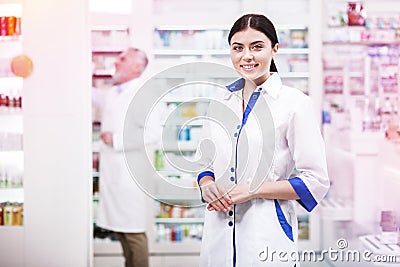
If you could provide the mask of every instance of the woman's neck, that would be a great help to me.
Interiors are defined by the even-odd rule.
[[[247,105],[249,101],[252,94],[256,88],[257,88],[255,84],[251,83],[246,83],[242,91],[242,112],[244,112]]]

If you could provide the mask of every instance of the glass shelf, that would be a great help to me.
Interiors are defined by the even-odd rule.
[[[155,218],[154,221],[155,223],[160,224],[194,224],[192,223],[197,224],[204,223],[204,218]]]

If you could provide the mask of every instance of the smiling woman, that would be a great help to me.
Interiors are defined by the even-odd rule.
[[[232,64],[242,78],[227,87],[226,95],[215,105],[223,105],[234,111],[235,118],[226,115],[221,117],[219,123],[225,127],[231,138],[231,142],[221,142],[220,134],[213,128],[205,124],[203,128],[204,134],[215,146],[215,155],[208,151],[202,151],[205,161],[200,163],[203,168],[198,177],[198,182],[202,192],[202,197],[207,204],[201,251],[200,266],[296,266],[296,260],[280,261],[276,258],[260,261],[258,255],[266,246],[275,251],[294,251],[297,247],[297,219],[294,208],[296,201],[308,211],[312,210],[324,197],[329,187],[324,143],[310,98],[299,90],[283,85],[277,71],[274,61],[279,46],[275,29],[271,21],[263,15],[247,14],[238,19],[234,24],[228,36]],[[294,166],[300,172],[296,177],[290,178]],[[210,105],[208,116],[213,116],[211,111],[219,109]],[[225,153],[230,143],[232,155]]]
[[[257,19],[257,15],[253,15],[249,14],[244,16],[234,24],[228,37],[228,41],[231,47],[231,59],[234,67],[240,74],[252,81],[257,85],[262,84],[269,76],[269,72],[278,72],[273,59],[278,50],[279,45],[275,29],[271,21],[266,18],[261,20]],[[252,21],[253,23],[252,27],[250,27]]]
[[[244,77],[254,82],[257,86],[266,81],[270,74],[270,69],[273,58],[278,50],[278,44],[272,45],[271,40],[261,32],[248,27],[246,30],[236,33],[231,40],[231,58],[234,68]]]

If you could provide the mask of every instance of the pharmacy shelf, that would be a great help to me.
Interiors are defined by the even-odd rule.
[[[156,172],[162,176],[182,176],[193,175],[194,178],[197,175],[193,174],[187,173],[177,170],[160,170]]]
[[[114,241],[108,238],[102,239],[98,238],[94,238],[93,243],[93,248],[94,256],[103,255],[105,254],[109,256],[112,255],[122,255],[122,249],[121,245],[119,241]]]
[[[229,55],[229,49],[224,50],[222,49],[207,49],[201,50],[203,49],[196,50],[198,49],[194,50],[190,49],[191,50],[185,49],[154,49],[152,53],[156,56],[195,56],[216,55]]]
[[[194,253],[199,254],[200,252],[201,240],[184,240],[182,241],[172,241],[156,242],[152,244],[150,244],[150,254],[156,255],[159,254],[185,254]]]
[[[176,72],[172,73],[166,72],[161,72],[154,76],[155,79],[177,79],[194,80],[198,81],[200,79],[211,79],[209,78],[216,79],[236,79],[240,78],[239,74],[233,71],[228,71],[221,73],[182,73]]]
[[[21,35],[17,36],[19,35],[16,35],[12,36],[1,36],[0,38],[0,42],[18,42],[22,41],[22,37]]]
[[[159,79],[175,79],[194,80],[198,80],[201,78],[199,74],[179,73],[164,75],[161,73],[154,78]],[[241,77],[236,73],[227,73],[225,74],[210,74],[204,75],[204,79],[207,79],[211,78],[216,79],[230,79],[235,80]],[[280,72],[279,74],[281,78],[309,78],[309,72]],[[177,98],[178,99],[167,97],[167,98],[160,99],[164,102],[189,102],[189,97]],[[192,102],[209,102],[209,98],[197,98],[191,95]],[[351,77],[360,77],[355,74]],[[185,101],[179,101],[183,99]]]
[[[118,54],[124,51],[124,48],[117,48],[111,49],[108,47],[99,47],[101,46],[92,48],[92,53],[97,54]]]
[[[110,79],[114,76],[111,74],[101,74],[95,73],[91,75],[93,76],[91,77],[96,78],[101,78],[106,79],[108,78]]]
[[[22,187],[10,188],[6,187],[8,188],[0,188],[0,202],[18,202],[23,203],[24,201],[24,190]]]
[[[161,25],[155,27],[155,30],[162,31],[179,31],[200,30],[222,30],[227,31],[229,30],[229,26],[227,25]]]
[[[178,196],[176,195],[157,195],[155,198],[161,202],[165,202],[169,204],[179,205],[184,206],[201,205],[201,198],[199,190],[197,190],[199,194],[183,195]]]
[[[362,46],[367,45],[400,45],[400,41],[393,41],[389,42],[385,41],[353,41],[355,42],[349,41],[323,41],[323,45],[357,45]]]
[[[7,88],[11,86],[15,88],[22,88],[23,86],[23,78],[15,76],[0,76],[0,89],[3,88]]]
[[[376,235],[370,234],[372,235],[364,235],[359,237],[359,238],[364,245],[374,253],[384,255],[393,255],[400,256],[400,245],[398,244],[388,245],[390,244],[383,244],[381,241],[380,235]]]
[[[164,48],[166,49],[154,49],[152,53],[156,56],[219,56],[224,55],[228,56],[230,53],[229,49],[174,49],[170,49]],[[309,54],[309,49],[307,48],[280,48],[278,51],[278,55],[280,54],[284,55],[305,54]]]
[[[204,102],[206,103],[210,102],[210,98],[204,97],[185,96],[180,96],[174,97],[170,96],[172,97],[165,97],[161,99],[162,102],[171,103],[176,103],[191,102],[196,103],[200,102]]]
[[[169,126],[173,125],[176,126],[184,126],[182,125],[189,127],[202,127],[203,125],[203,124],[200,120],[200,122],[197,120],[189,121],[192,119],[190,118],[181,118],[183,119],[170,121],[168,123]],[[164,126],[166,126],[165,122],[163,125]]]
[[[277,54],[278,57],[280,54],[291,55],[298,55],[305,54],[305,55],[309,54],[309,49],[307,48],[279,48]]]
[[[196,30],[220,30],[229,31],[231,26],[232,25],[160,25],[155,27],[156,30],[170,31],[174,30],[175,31]],[[275,29],[280,30],[306,30],[308,26],[304,25],[287,24],[284,24],[280,25],[276,25]]]
[[[197,224],[204,223],[204,218],[155,218],[154,221],[155,223],[160,224]]]
[[[359,239],[364,246],[374,254],[370,258],[374,260],[377,255],[386,257],[387,262],[380,262],[376,261],[372,263],[377,266],[398,266],[400,259],[400,244],[391,245],[382,243],[379,235],[364,235],[359,237]],[[389,260],[388,256],[392,257]]]
[[[99,152],[100,150],[101,141],[94,141],[92,144],[92,152]]]
[[[331,198],[329,199],[324,199],[320,204],[319,210],[321,215],[321,218],[325,219],[329,219],[339,221],[348,221],[352,220],[353,217],[352,212],[352,208],[351,203],[346,203],[345,201],[341,200],[336,200]]]
[[[109,70],[97,70],[95,71],[94,71],[92,75],[95,76],[111,76],[114,74]]]
[[[282,78],[309,78],[309,72],[286,72],[282,73],[279,73],[279,76]]]
[[[163,144],[162,150],[165,152],[171,152],[180,151],[184,152],[191,151],[196,151],[198,143],[197,142],[185,141],[180,142],[178,141],[176,145],[174,144]]]

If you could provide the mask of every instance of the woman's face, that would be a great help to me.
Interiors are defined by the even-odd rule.
[[[259,85],[266,81],[270,74],[269,68],[270,70],[271,61],[275,55],[278,49],[278,43],[272,48],[270,39],[263,33],[252,28],[248,28],[234,34],[231,39],[231,51],[230,49],[231,60],[234,67],[243,77],[252,81],[257,85]]]

